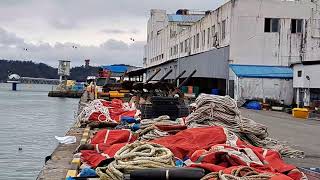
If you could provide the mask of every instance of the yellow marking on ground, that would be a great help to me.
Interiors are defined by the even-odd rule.
[[[87,140],[88,139],[85,138],[81,139],[80,144],[86,144]]]
[[[89,133],[90,129],[91,128],[85,128],[84,131],[84,133]]]
[[[86,132],[84,133],[82,138],[86,137],[87,139],[89,136],[89,132]]]
[[[81,161],[80,158],[74,158],[71,163],[73,164],[77,164],[75,165],[79,166],[81,165]]]
[[[66,178],[71,177],[76,177],[78,173],[77,170],[68,170],[66,177]]]

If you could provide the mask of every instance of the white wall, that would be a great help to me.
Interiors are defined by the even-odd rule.
[[[181,23],[175,22],[168,22],[166,11],[162,10],[152,10],[148,25],[148,36],[153,38],[147,43],[147,67],[153,66],[159,64],[168,60],[199,53],[213,49],[228,46],[230,45],[230,63],[239,64],[272,65],[287,66],[291,63],[303,61],[309,61],[320,60],[320,50],[319,46],[320,42],[320,26],[319,13],[316,13],[316,5],[308,0],[293,1],[275,0],[234,0],[228,2],[216,9],[196,23],[184,23],[182,28]],[[280,33],[264,33],[264,24],[265,18],[280,18]],[[291,19],[304,19],[304,33],[291,33]],[[189,38],[189,50],[180,52],[179,44]],[[226,37],[222,40],[222,29],[221,24],[223,20],[226,20]],[[179,52],[170,56],[170,49],[178,44]],[[199,32],[199,48],[194,47],[194,38]],[[178,33],[176,37],[170,37],[170,29]],[[202,44],[203,29],[205,32],[205,43]],[[156,59],[157,56],[161,56],[163,53],[165,57]],[[215,26],[215,32],[212,34],[212,26]],[[217,40],[213,47],[215,35]],[[208,27],[211,32],[208,37]]]
[[[284,101],[285,104],[288,105],[292,104],[293,98],[293,90],[292,85],[293,81],[291,80],[281,79],[259,78],[236,78],[235,83],[235,99],[241,99],[239,98],[249,99],[266,98],[276,100],[280,102],[280,101]]]
[[[168,22],[166,11],[162,10],[152,10],[150,18],[148,22],[148,41],[145,54],[146,62],[145,67],[151,67],[167,61],[196,54],[218,48],[230,46],[229,63],[255,65],[271,65],[286,66],[303,61],[315,61],[320,60],[320,22],[319,14],[320,10],[309,0],[290,1],[278,0],[233,0],[228,2],[216,9],[196,23],[184,23],[182,28],[181,23],[175,22]],[[264,33],[264,24],[265,18],[280,18],[280,33]],[[315,81],[316,77],[320,77],[320,66],[314,66],[303,69],[303,78],[307,71],[311,79],[311,87],[320,88],[320,81]],[[304,19],[304,33],[291,33],[291,19]],[[303,80],[297,77],[297,69],[294,72],[294,87],[309,88],[309,81]],[[225,40],[221,38],[222,33],[221,22],[226,19],[226,35]],[[194,36],[199,33],[199,48],[194,48]],[[186,52],[184,46],[182,51],[180,51],[180,41],[185,47],[185,40],[188,40],[189,47]],[[170,49],[178,44],[178,52],[172,56],[170,53]],[[201,43],[203,30],[205,30],[205,44]],[[170,30],[178,32],[175,37],[170,37]],[[269,87],[264,86],[267,90],[273,88],[272,82]],[[212,34],[212,26],[215,25],[215,32]],[[294,69],[302,68],[295,64]],[[214,47],[214,35],[216,35],[216,42]],[[288,86],[286,90],[291,90],[292,86]],[[211,32],[208,37],[208,27]]]
[[[160,55],[162,60],[163,59],[161,55],[162,55],[165,48],[163,44],[165,43],[166,33],[162,32],[167,25],[168,24],[166,11],[164,10],[152,9],[150,12],[150,19],[148,20],[147,33],[147,44],[145,48],[145,54],[146,62],[145,67],[148,67],[148,65],[153,62],[150,60],[157,57],[160,61]]]
[[[218,48],[228,46],[230,39],[231,7],[231,2],[228,2],[223,5],[214,11],[207,15],[199,21],[194,23],[168,22],[167,15],[164,22],[159,26],[153,25],[160,19],[162,20],[163,15],[166,11],[156,10],[151,10],[151,16],[148,22],[148,40],[146,48],[147,53],[146,54],[147,62],[146,67],[154,66],[169,60],[196,54]],[[222,38],[222,21],[226,20],[225,29],[225,38]],[[196,38],[197,34],[199,34],[199,46],[198,48],[194,46],[195,36]],[[170,49],[178,45],[178,52],[172,55],[170,53]],[[154,60],[156,56],[162,55],[160,54],[165,54],[163,59]],[[178,33],[175,37],[170,37],[170,30]],[[185,40],[188,40],[189,49],[185,52]],[[183,51],[180,51],[180,43],[183,42]],[[216,26],[214,32],[212,32],[212,26]],[[208,28],[210,28],[210,32],[208,36]],[[206,39],[202,44],[202,38]],[[154,17],[152,16],[162,16],[160,17]],[[203,30],[205,30],[205,34],[203,34]],[[151,33],[152,35],[153,38],[151,40]],[[160,32],[157,34],[158,30]],[[162,29],[158,27],[164,28]]]
[[[320,59],[320,47],[313,47],[314,49],[312,53],[310,50],[310,46],[320,43],[319,38],[311,38],[310,28],[308,28],[308,22],[311,17],[312,9],[316,7],[314,4],[307,0],[293,1],[269,0],[236,0],[234,6],[232,14],[230,53],[230,57],[231,63],[238,64],[274,65],[287,66],[293,62],[299,62],[302,60],[311,60]],[[280,32],[276,33],[268,33],[264,32],[264,24],[265,18],[280,18]],[[304,19],[305,24],[307,24],[304,33],[291,33],[291,19]],[[305,42],[305,38],[307,38],[307,42]]]
[[[320,64],[318,65],[306,65],[298,64],[293,67],[294,73],[293,87],[296,88],[320,88],[320,79],[319,81],[320,75]],[[298,71],[302,71],[302,76],[300,77],[298,77]],[[311,81],[307,80],[306,76],[309,76]]]

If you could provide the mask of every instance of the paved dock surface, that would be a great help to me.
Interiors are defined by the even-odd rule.
[[[42,169],[38,176],[37,180],[50,180],[65,179],[68,170],[71,169],[71,162],[73,158],[73,153],[78,146],[79,146],[80,142],[83,132],[84,128],[72,128],[67,132],[66,136],[75,136],[77,140],[77,142],[73,144],[69,144],[67,145],[63,144],[59,144],[57,148],[54,151],[52,155],[52,159],[48,161]]]
[[[320,167],[320,121],[314,120],[306,120],[294,118],[293,119],[292,115],[281,112],[269,111],[257,111],[253,110],[241,109],[242,115],[255,121],[259,123],[265,124],[268,128],[269,136],[288,143],[292,147],[304,151],[307,156],[303,159],[284,159],[289,163],[293,164],[299,167]]]

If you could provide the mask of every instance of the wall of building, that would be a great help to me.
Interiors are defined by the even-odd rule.
[[[308,23],[310,20],[312,12],[312,8],[316,7],[314,3],[306,0],[294,1],[266,0],[235,0],[233,5],[231,31],[230,58],[231,62],[235,64],[277,65],[282,66],[287,66],[291,63],[298,62],[312,58],[306,54],[310,53],[313,54],[312,59],[320,57],[319,46],[317,54],[306,51],[306,47],[310,44],[318,43],[320,39],[308,39],[309,43],[305,42],[305,38],[310,37],[308,34]],[[265,32],[264,28],[265,24],[265,18],[280,18],[280,28],[279,32]],[[303,33],[291,33],[291,19],[303,19]]]
[[[176,38],[171,38],[169,44],[170,49],[175,46],[179,46],[179,51],[168,58],[173,59],[180,57],[185,57],[191,55],[200,53],[227,46],[229,45],[230,30],[229,26],[231,17],[231,3],[227,3],[220,7],[216,10],[209,13],[203,18],[200,21],[196,22],[189,27],[179,27],[183,29],[183,30],[180,29],[179,33]],[[222,22],[225,21],[225,30],[222,34]],[[185,48],[186,40],[187,41],[188,49]],[[181,52],[181,44],[183,48]],[[222,37],[223,33],[225,35]]]
[[[230,45],[230,57],[231,63],[236,64],[273,65],[287,66],[292,63],[300,62],[302,60],[320,60],[320,53],[318,44],[320,44],[320,34],[319,30],[320,24],[317,6],[309,0],[292,1],[274,0],[231,0],[208,14],[198,22],[192,23],[169,22],[164,10],[151,14],[159,17],[151,17],[148,23],[152,22],[157,25],[148,25],[148,36],[147,61],[146,68],[169,60],[187,56]],[[264,32],[265,18],[280,18],[280,28],[279,32]],[[303,33],[291,33],[291,19],[303,19]],[[225,20],[225,28],[221,27]],[[177,33],[172,36],[172,32]]]
[[[224,63],[236,64],[259,65],[286,66],[293,64],[298,64],[304,61],[320,61],[320,2],[318,6],[310,0],[230,0],[211,12],[206,14],[201,20],[193,23],[169,22],[166,12],[162,10],[152,12],[149,20],[148,27],[148,41],[145,50],[145,61],[144,66],[148,68],[155,67],[161,64],[161,68],[166,69],[173,68],[175,72],[168,77],[173,78],[185,69],[197,68],[198,71],[195,77],[209,78],[224,78],[232,77],[229,79],[237,82],[238,86],[234,88],[235,94],[243,93],[239,87],[254,88],[256,82],[265,84],[259,88],[271,93],[266,95],[280,100],[284,99],[288,102],[292,95],[292,84],[296,87],[308,87],[309,83],[296,78],[296,73],[293,81],[286,83],[279,79],[260,79],[250,82],[228,75],[228,68]],[[275,32],[265,32],[265,18],[279,18],[279,31]],[[318,88],[320,84],[313,82],[314,77],[319,77],[317,71],[318,66],[303,68],[303,77],[307,71],[311,79],[311,85]],[[303,19],[302,32],[293,32],[291,28],[292,26],[292,19]],[[280,94],[281,90],[290,91],[287,98]],[[211,65],[216,59],[222,60],[219,65],[215,64]],[[302,68],[298,65],[294,65],[294,69]],[[229,47],[227,51],[221,50],[225,47]],[[278,84],[282,87],[277,88],[274,84]],[[220,71],[227,72],[221,76]],[[250,97],[250,93],[242,95]],[[199,61],[199,57],[204,60]]]
[[[174,71],[165,79],[171,79],[171,80],[175,78],[178,73],[177,64],[177,62],[176,61],[173,61],[169,62],[162,64],[158,66],[150,67],[152,68],[147,69],[146,74],[146,79],[147,79],[153,75],[156,70],[160,68],[162,70],[152,79],[155,80],[160,80],[162,76],[164,76],[168,71],[172,69]]]
[[[235,86],[235,99],[238,100],[243,98],[244,99],[265,99],[263,98],[276,100],[280,102],[283,101],[287,105],[291,105],[293,101],[293,91],[292,84],[293,82],[291,78],[291,80],[281,79],[259,78],[236,78],[234,86]]]
[[[200,53],[227,46],[229,45],[230,38],[231,6],[231,2],[227,2],[215,10],[209,13],[199,21],[194,23],[188,22],[169,22],[167,16],[164,21],[160,26],[152,25],[157,23],[164,15],[166,11],[160,11],[152,10],[151,12],[151,16],[148,23],[148,41],[145,49],[146,53],[145,54],[146,60],[145,67],[155,66],[164,62],[181,57],[184,57]],[[160,18],[152,16],[161,16]],[[155,11],[159,13],[152,13]]]
[[[293,67],[294,73],[293,87],[296,88],[320,88],[320,79],[319,81],[320,73],[320,64],[316,65],[306,65],[298,64]],[[301,71],[301,77],[298,77],[298,72]],[[310,77],[310,81],[305,77],[308,76]]]
[[[179,74],[185,70],[187,72],[180,78],[185,78],[195,70],[197,70],[193,77],[205,78],[209,78],[228,79],[228,71],[225,70],[229,68],[228,67],[229,47],[224,47],[226,48],[214,49],[206,52],[184,57],[161,64],[162,65],[152,67],[147,70],[147,78],[151,76],[159,67],[162,70],[152,79],[158,80],[166,73],[171,69],[174,71],[165,79],[175,79]]]
[[[193,77],[211,78],[228,79],[228,72],[225,70],[228,69],[229,47],[223,47],[225,48],[215,49],[194,55],[189,56],[180,58],[178,62],[179,62],[178,68],[180,73],[184,70],[187,70],[187,72],[192,72],[193,70],[197,70],[196,74]],[[189,74],[186,74],[182,77],[185,77]]]
[[[156,58],[157,58],[158,63],[164,59],[165,53],[162,57],[163,52],[165,49],[164,45],[166,41],[166,36],[165,29],[168,25],[167,15],[165,10],[153,9],[150,12],[150,17],[148,21],[147,30],[147,43],[145,47],[145,59],[144,66],[147,67],[149,63],[153,63]]]

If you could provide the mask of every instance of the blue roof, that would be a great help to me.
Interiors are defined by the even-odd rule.
[[[240,77],[255,78],[275,78],[292,79],[293,77],[293,71],[291,68],[283,66],[269,66],[249,65],[237,65],[231,64],[230,67],[236,75],[236,76]]]
[[[110,71],[114,73],[124,73],[128,70],[128,66],[126,65],[110,65],[108,66],[102,66],[102,68]]]
[[[181,15],[171,14],[166,15],[168,16],[169,23],[170,22],[196,22],[200,20],[200,19],[204,17],[204,15]]]

